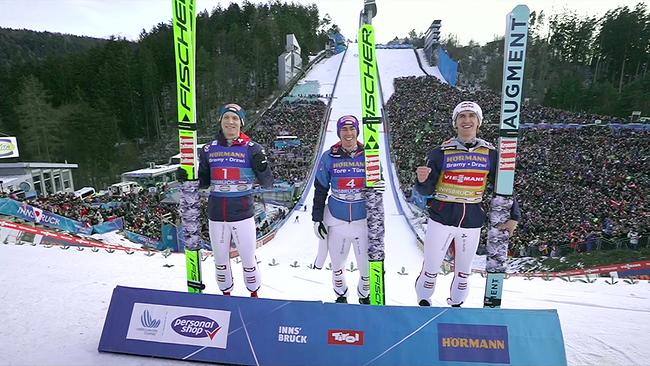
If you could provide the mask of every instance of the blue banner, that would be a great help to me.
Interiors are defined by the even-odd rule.
[[[124,228],[124,219],[120,217],[113,220],[104,222],[100,224],[93,225],[92,230],[93,233],[102,234],[114,231],[118,231]]]
[[[137,233],[126,230],[124,230],[125,235],[127,239],[131,241],[153,249],[157,249],[161,244],[161,242],[157,240],[148,237]]]
[[[498,364],[521,365],[567,365],[564,344],[557,311],[551,310],[470,309],[423,307],[348,305],[307,301],[260,299],[121,287],[114,290],[99,345],[100,351],[206,362],[245,365],[411,365],[493,365]]]
[[[442,47],[438,47],[437,50],[438,67],[440,72],[443,77],[451,86],[455,86],[457,82],[457,74],[458,62],[453,60],[446,52]]]
[[[80,233],[90,235],[93,228],[82,223],[30,205],[25,202],[20,202],[7,198],[0,198],[0,214],[11,216],[27,221],[34,222],[49,227],[58,229],[72,233]]]
[[[168,248],[175,252],[180,252],[177,235],[177,229],[175,225],[169,224],[163,224],[161,229],[162,233],[162,240],[158,250],[164,250]]]

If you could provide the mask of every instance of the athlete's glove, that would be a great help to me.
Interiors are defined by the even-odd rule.
[[[188,180],[188,176],[186,171],[183,168],[179,167],[176,172],[176,178],[180,183],[184,182]]]
[[[327,234],[328,234],[327,228],[322,221],[318,222],[314,222],[314,232],[316,236],[320,239],[324,240],[327,238]]]

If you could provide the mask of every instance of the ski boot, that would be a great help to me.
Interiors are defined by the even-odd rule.
[[[452,298],[447,298],[447,303],[452,307],[456,307],[460,308],[463,303],[464,302],[457,303],[453,303],[451,299]]]
[[[419,306],[427,307],[431,306],[431,302],[430,301],[426,299],[421,299],[423,300],[420,300],[418,304],[419,304]]]

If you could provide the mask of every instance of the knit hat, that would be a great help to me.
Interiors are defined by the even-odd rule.
[[[347,125],[354,126],[355,129],[357,133],[357,137],[359,134],[359,122],[355,116],[351,115],[345,115],[341,117],[340,117],[337,122],[337,135],[340,139],[340,132],[342,127]]]
[[[458,116],[461,112],[469,111],[475,113],[478,119],[478,126],[482,125],[481,124],[483,119],[483,115],[481,107],[477,103],[469,101],[463,101],[456,106],[453,111],[452,122],[452,127],[456,127],[455,123]]]
[[[232,103],[224,105],[220,108],[219,115],[219,121],[221,121],[223,117],[224,114],[228,112],[232,112],[238,115],[241,121],[241,125],[244,126],[245,114],[245,110],[237,104]]]

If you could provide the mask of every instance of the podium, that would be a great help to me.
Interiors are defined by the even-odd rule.
[[[99,345],[99,351],[185,360],[242,365],[391,365],[551,365],[566,365],[564,344],[558,316],[555,310],[525,310],[381,306],[324,303],[317,301],[294,301],[201,294],[125,287],[118,286],[114,289]]]

